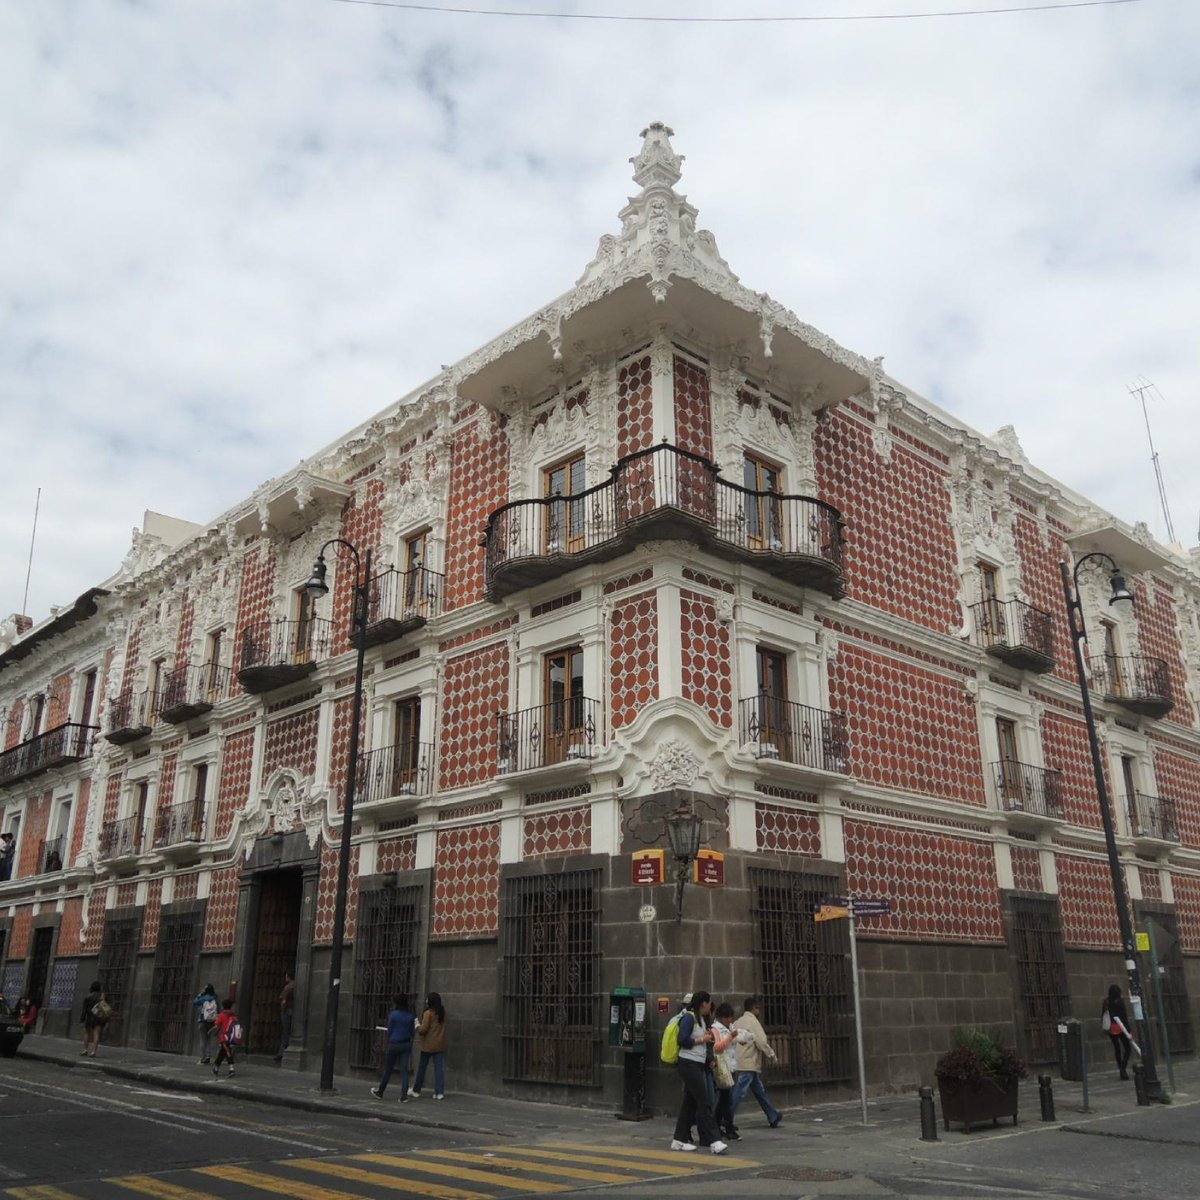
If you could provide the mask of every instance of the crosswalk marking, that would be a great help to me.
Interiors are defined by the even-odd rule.
[[[211,1193],[201,1192],[149,1176],[137,1175],[111,1178],[107,1182],[136,1192],[163,1200],[213,1200]]]
[[[626,1165],[621,1165],[620,1160],[625,1159],[625,1148],[614,1148],[610,1155],[572,1153],[569,1162],[612,1167],[617,1165],[623,1170],[640,1170],[651,1166],[656,1173],[664,1175],[695,1175],[703,1169],[701,1164],[684,1158],[678,1154],[673,1155],[674,1161],[669,1163],[647,1162],[631,1162]],[[521,1156],[560,1161],[563,1157],[561,1151],[522,1147],[518,1152]],[[615,1164],[614,1157],[618,1160]]]
[[[585,1182],[606,1183],[633,1182],[637,1177],[638,1167],[632,1167],[617,1171],[603,1172],[561,1164],[549,1165],[528,1159],[516,1158],[490,1152],[485,1154],[446,1150],[423,1151],[422,1162],[426,1154],[458,1162],[483,1163]]]
[[[507,1178],[502,1173],[474,1170],[468,1167],[430,1161],[424,1158],[404,1157],[380,1153],[369,1153],[354,1156],[355,1160],[372,1162],[401,1168],[410,1171],[418,1170],[424,1173],[514,1190],[529,1192],[551,1193],[564,1190],[560,1185],[544,1181],[525,1179],[520,1180]]]
[[[761,1166],[758,1162],[732,1156],[727,1153],[716,1157],[708,1155],[702,1148],[693,1154],[670,1151],[644,1149],[622,1146],[613,1150],[623,1157],[650,1160],[647,1165],[661,1161],[671,1163],[689,1165],[695,1163],[699,1168],[699,1162],[710,1162],[725,1168],[744,1168]],[[594,1143],[551,1141],[542,1143],[542,1146],[556,1150],[565,1150],[595,1153],[598,1148]]]
[[[342,1178],[348,1182],[359,1182],[441,1200],[489,1200],[485,1193],[471,1191],[426,1181],[415,1182],[410,1179],[321,1160],[310,1159],[306,1160],[289,1160],[281,1165]]]
[[[324,1186],[315,1186],[291,1179],[286,1179],[231,1165],[196,1168],[199,1173],[209,1175],[215,1178],[278,1194],[297,1197],[301,1200],[362,1200],[361,1194],[338,1191]]]
[[[73,1194],[50,1185],[34,1185],[36,1186],[17,1187],[7,1189],[6,1194],[20,1200],[79,1200]]]

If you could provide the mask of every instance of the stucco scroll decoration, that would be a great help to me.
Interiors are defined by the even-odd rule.
[[[702,766],[701,760],[692,749],[683,743],[676,740],[669,740],[660,746],[650,764],[650,773],[653,784],[658,790],[673,786],[691,786],[699,776]]]

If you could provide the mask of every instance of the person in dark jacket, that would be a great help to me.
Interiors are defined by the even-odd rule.
[[[1114,983],[1109,987],[1107,996],[1102,1005],[1102,1023],[1111,1040],[1120,1079],[1128,1080],[1127,1067],[1133,1043],[1130,1034],[1130,1023],[1120,986]]]
[[[379,1084],[370,1091],[376,1098],[382,1098],[398,1059],[401,1065],[400,1102],[408,1101],[409,1069],[417,1016],[410,1010],[408,996],[398,993],[394,998],[393,1009],[389,1014],[386,1029],[388,1037],[388,1044],[382,1076]]]
[[[679,1058],[676,1065],[683,1089],[681,1104],[670,1149],[674,1151],[695,1151],[696,1145],[690,1141],[691,1127],[694,1121],[699,1132],[699,1144],[708,1147],[714,1155],[723,1154],[727,1148],[713,1115],[713,1101],[710,1089],[714,1034],[711,1028],[713,1005],[711,995],[705,991],[694,991],[678,1023]]]
[[[83,1002],[81,1017],[83,1029],[83,1048],[80,1055],[95,1057],[99,1046],[105,1019],[94,1011],[97,1005],[106,998],[100,980],[94,980]]]

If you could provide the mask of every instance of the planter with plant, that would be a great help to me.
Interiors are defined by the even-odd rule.
[[[980,1029],[955,1030],[953,1048],[941,1056],[935,1067],[945,1128],[949,1130],[951,1122],[961,1122],[968,1133],[974,1125],[990,1120],[995,1124],[1003,1117],[1012,1117],[1013,1124],[1017,1124],[1018,1082],[1027,1075],[1025,1063],[995,1035]]]

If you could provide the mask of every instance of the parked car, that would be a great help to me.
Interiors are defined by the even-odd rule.
[[[0,1016],[0,1056],[11,1057],[15,1055],[24,1035],[24,1030],[20,1020],[16,1016],[10,1015]]]

